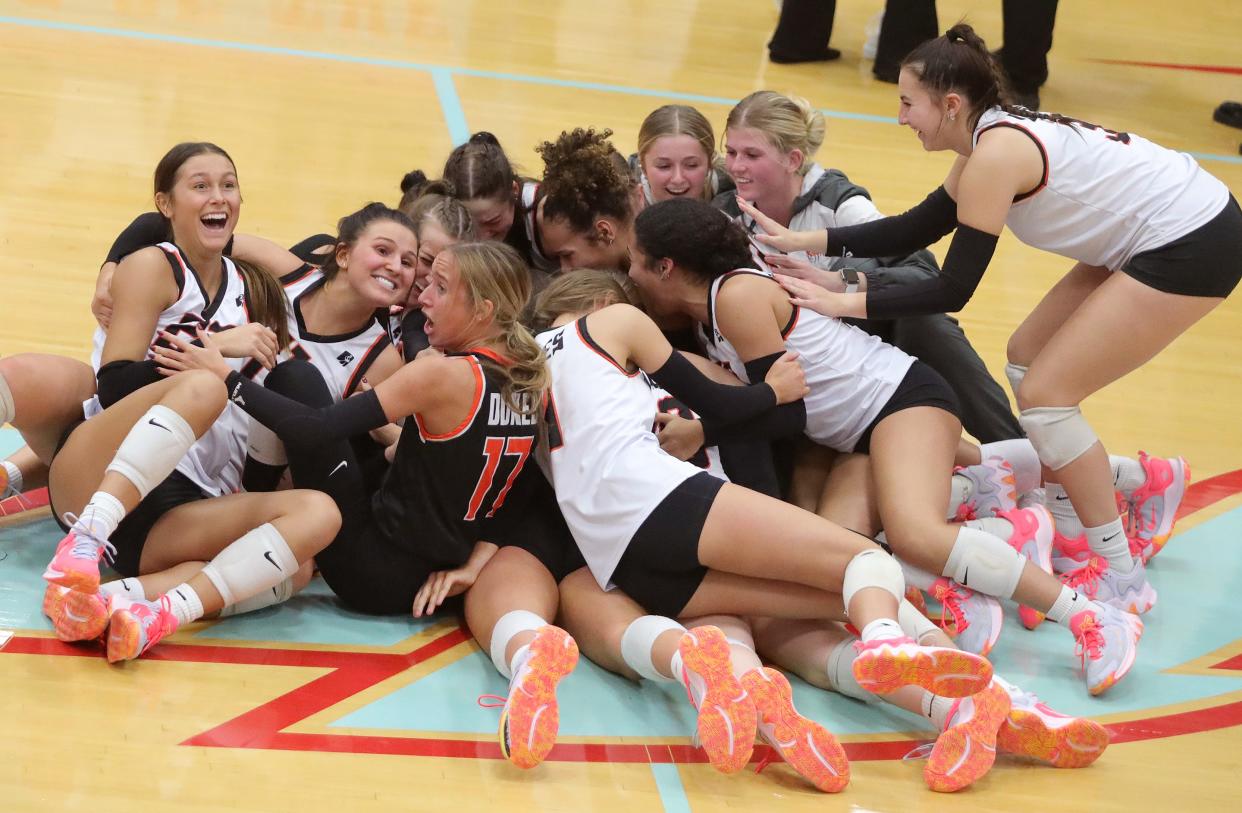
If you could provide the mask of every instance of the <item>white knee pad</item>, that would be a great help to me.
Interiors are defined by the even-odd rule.
[[[120,474],[132,483],[142,498],[169,476],[197,439],[189,424],[178,413],[163,405],[155,404],[141,417],[124,439],[106,470]]]
[[[1028,371],[1028,367],[1010,362],[1005,365],[1004,372],[1010,384],[1012,392],[1016,401],[1021,382]]]
[[[533,612],[522,610],[514,610],[505,614],[497,621],[492,630],[489,651],[493,663],[500,674],[509,679],[513,677],[511,668],[505,656],[509,642],[518,634],[525,631],[536,631],[549,623]]]
[[[1038,407],[1022,410],[1019,416],[1020,423],[1037,453],[1041,462],[1050,469],[1055,471],[1071,463],[1091,448],[1099,439],[1081,413],[1079,406],[1069,407]]]
[[[648,615],[637,618],[626,628],[621,640],[621,655],[624,663],[644,678],[655,681],[667,681],[671,679],[658,671],[651,659],[652,650],[657,639],[665,632],[675,630],[684,633],[686,628],[675,620],[661,616]],[[680,680],[679,674],[672,678]]]
[[[855,639],[851,638],[840,642],[829,653],[826,665],[826,674],[831,687],[840,694],[868,703],[875,701],[877,697],[861,687],[853,673],[853,663],[857,653],[854,647]]]
[[[849,562],[844,573],[842,594],[847,612],[854,595],[861,589],[876,587],[886,590],[899,602],[903,597],[905,584],[900,565],[894,558],[878,548],[861,551]]]
[[[964,586],[981,593],[1000,598],[1011,598],[1021,576],[1027,560],[1023,557],[1003,539],[976,528],[961,527],[942,574]]]
[[[905,598],[899,604],[897,620],[903,631],[917,642],[921,643],[923,637],[929,633],[939,631],[938,627],[912,604]]]
[[[248,613],[283,603],[293,596],[294,591],[293,586],[293,577],[285,579],[277,585],[250,598],[225,607],[219,612],[219,617],[224,618]]]
[[[226,606],[238,603],[269,591],[294,575],[299,567],[299,563],[280,532],[269,522],[250,531],[227,547],[202,569],[201,573],[206,576],[221,595]]]
[[[2,373],[0,373],[0,426],[13,420],[15,416],[15,407],[11,391]]]
[[[255,419],[251,417],[247,441],[247,452],[249,456],[259,463],[275,466],[287,465],[288,459],[284,445],[273,431]]]

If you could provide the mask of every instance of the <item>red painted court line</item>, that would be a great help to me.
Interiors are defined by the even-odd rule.
[[[25,511],[37,509],[49,505],[49,500],[46,488],[40,488],[11,497],[0,502],[0,517],[15,515]]]
[[[1096,63],[1158,68],[1202,72],[1242,75],[1242,67],[1235,66],[1199,65],[1128,60],[1100,59],[1091,59],[1087,61],[1097,62]]]
[[[1177,513],[1178,520],[1242,491],[1242,469],[1210,477],[1200,482],[1192,482],[1188,488]]]

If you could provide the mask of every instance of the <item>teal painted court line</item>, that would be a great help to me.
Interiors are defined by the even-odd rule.
[[[656,764],[652,763],[651,768],[665,813],[690,813],[691,809],[676,764]]]
[[[447,66],[418,62],[187,36],[12,16],[0,15],[0,24],[47,30],[100,35],[137,40],[178,44],[281,56],[286,56],[425,72],[432,75],[453,143],[462,143],[468,138],[469,130],[452,77],[459,75],[518,83],[631,95],[683,102],[733,106],[739,99],[648,88]],[[897,124],[894,117],[821,108],[819,112],[830,118],[881,124]],[[1242,156],[1192,152],[1197,160],[1242,164]]]

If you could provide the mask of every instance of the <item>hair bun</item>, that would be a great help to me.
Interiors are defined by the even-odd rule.
[[[500,144],[496,136],[487,131],[479,131],[470,136],[468,143],[473,144],[484,144],[499,147]]]
[[[428,183],[427,175],[420,169],[414,170],[406,174],[402,179],[400,183],[400,190],[404,193]]]

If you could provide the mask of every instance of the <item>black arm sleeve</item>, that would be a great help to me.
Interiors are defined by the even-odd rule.
[[[908,254],[931,245],[952,231],[957,225],[957,206],[942,185],[917,205],[904,213],[852,226],[827,229],[827,256],[839,256],[846,252],[858,257],[876,257]]]
[[[702,417],[725,422],[745,420],[776,406],[776,396],[771,387],[761,382],[757,385],[740,387],[712,382],[678,351],[674,350],[663,366],[650,374],[654,381]]]
[[[105,408],[109,407],[133,392],[149,384],[162,380],[165,377],[159,374],[157,364],[152,360],[139,361],[125,360],[117,360],[102,366],[97,374],[97,392],[101,405]]]
[[[799,434],[804,430],[806,421],[805,403],[801,399],[795,402],[777,406],[751,419],[729,423],[704,417],[703,421],[704,445],[710,446],[739,441],[771,440]],[[774,363],[783,356],[783,352],[778,352],[746,362],[745,367],[749,381],[762,381]]]
[[[230,400],[276,433],[287,449],[313,449],[326,443],[364,433],[389,422],[374,391],[370,390],[343,400],[325,408],[315,408],[271,391],[234,371],[225,381]]]
[[[141,249],[172,239],[171,229],[167,220],[159,212],[146,212],[137,217],[117,236],[104,261],[118,263],[127,256]],[[231,236],[223,251],[226,255],[231,253],[233,242]]]
[[[276,490],[287,466],[283,464],[270,464],[262,463],[247,455],[243,470],[242,479],[242,486],[243,490],[250,493],[265,492],[272,492]]]
[[[898,317],[953,312],[963,308],[975,291],[995,251],[998,237],[962,224],[958,229],[952,241],[942,269],[939,274],[909,284],[866,291],[867,319],[889,319]]]

